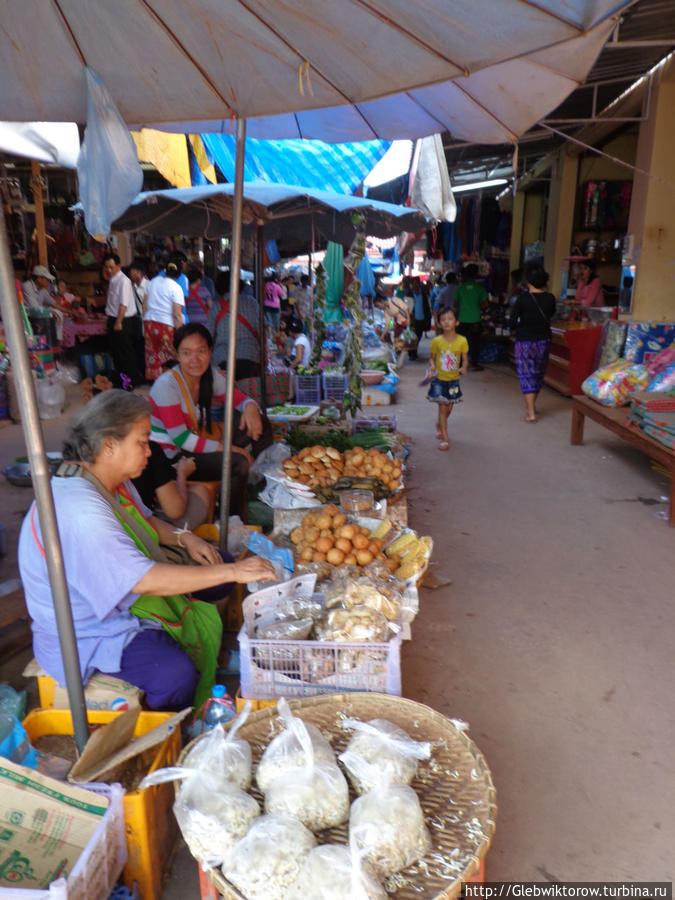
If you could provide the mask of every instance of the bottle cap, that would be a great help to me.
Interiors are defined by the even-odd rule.
[[[212,697],[217,699],[222,698],[226,695],[227,691],[225,686],[220,684],[215,684],[212,689]]]

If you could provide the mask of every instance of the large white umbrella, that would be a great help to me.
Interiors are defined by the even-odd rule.
[[[396,121],[397,137],[417,137],[443,130],[434,108],[424,108],[425,127],[411,113],[428,102],[441,105],[444,96],[417,94],[454,81],[461,87],[481,71],[585,35],[629,4],[626,0],[434,0],[218,0],[114,0],[23,0],[22,4],[5,2],[0,41],[0,121],[85,121],[87,99],[85,67],[95,69],[127,124],[237,121],[237,160],[234,202],[230,349],[234,352],[239,275],[245,121],[257,118],[255,136],[278,137],[279,116],[299,122],[293,135],[308,136],[300,120],[305,111],[335,108],[312,124],[313,136],[329,141],[353,140],[353,121],[365,120],[371,136],[385,133],[384,126],[371,127],[375,112],[364,104],[379,103],[386,121]],[[70,608],[35,396],[14,288],[4,219],[0,214],[0,304],[19,389],[19,400],[45,544],[76,737],[81,746],[86,738],[87,726]],[[225,449],[230,448],[234,365],[228,371]],[[403,94],[410,119],[399,124],[390,97]],[[223,481],[227,497],[230,455],[225,451]]]

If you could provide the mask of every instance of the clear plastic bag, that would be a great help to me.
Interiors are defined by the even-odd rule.
[[[350,610],[338,608],[333,609],[329,612],[324,620],[315,624],[315,634],[318,640],[337,642],[359,642],[363,641],[384,642],[388,641],[396,629],[392,629],[392,625],[381,612],[366,606],[355,606]]]
[[[307,639],[313,627],[314,622],[312,618],[306,618],[304,619],[290,619],[274,622],[259,626],[256,630],[256,638],[264,640],[285,640],[294,641]]]
[[[87,95],[87,123],[77,165],[80,198],[83,205],[86,229],[98,240],[103,241],[110,232],[111,223],[125,211],[142,188],[143,172],[139,163],[135,144],[112,98],[99,77],[90,67],[85,68]]]
[[[353,900],[387,900],[388,896],[383,887],[362,867],[359,853],[342,844],[323,844],[311,850],[297,878],[284,900]]]
[[[354,733],[345,751],[339,758],[345,766],[349,778],[357,793],[362,794],[374,788],[386,776],[392,784],[410,784],[417,773],[418,760],[430,758],[431,746],[428,742],[421,742],[411,739],[404,730],[387,720],[375,719],[365,722],[353,719],[345,719],[341,726],[346,730],[353,729]],[[368,763],[377,767],[375,779],[369,778],[373,770],[363,768],[353,771],[348,764],[353,754]],[[367,776],[363,782],[359,776]]]
[[[385,879],[422,858],[431,849],[431,839],[425,823],[422,809],[415,791],[407,785],[391,784],[385,773],[378,771],[377,765],[368,764],[356,754],[345,752],[341,758],[362,784],[370,782],[375,785],[369,792],[357,798],[350,809],[349,830],[350,837],[378,878]]]
[[[349,817],[349,793],[347,781],[335,763],[321,760],[315,761],[313,745],[306,725],[300,718],[294,718],[288,727],[292,729],[304,753],[305,765],[288,769],[271,782],[265,794],[265,813],[294,816],[313,832],[342,824]]]
[[[391,580],[364,576],[348,582],[342,603],[346,609],[350,610],[358,606],[366,606],[379,611],[390,621],[395,621],[399,618],[401,609],[401,595],[399,590],[394,587]]]
[[[205,770],[180,767],[172,767],[158,770],[145,778],[138,787],[142,789],[171,780],[183,779],[173,806],[173,811],[183,836],[193,856],[204,864],[221,865],[226,861],[237,843],[248,831],[251,824],[260,814],[260,808],[254,798],[226,780],[220,773],[216,774]]]
[[[271,741],[265,750],[255,773],[256,782],[260,790],[265,793],[273,781],[285,772],[296,767],[305,766],[307,761],[305,751],[292,725],[294,718],[287,703],[283,698],[278,701],[278,711],[284,721],[285,729]],[[304,723],[311,741],[315,762],[321,761],[336,764],[336,758],[330,743],[312,723]]]
[[[247,701],[241,714],[236,718],[227,732],[221,724],[216,725],[199,740],[187,755],[183,763],[185,767],[204,770],[222,775],[225,780],[246,791],[250,786],[252,778],[252,763],[251,748],[247,741],[236,736],[238,731],[248,718],[252,707],[251,703]]]
[[[262,815],[251,827],[247,834],[236,845],[223,866],[223,875],[250,900],[284,900],[290,887],[296,880],[310,852],[316,844],[315,836],[295,818],[269,815]]]

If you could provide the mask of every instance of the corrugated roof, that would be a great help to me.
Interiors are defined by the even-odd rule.
[[[639,0],[623,14],[613,38],[606,44],[588,75],[585,83],[570,94],[547,118],[554,119],[585,120],[595,116],[601,122],[603,112],[638,79],[649,71],[675,48],[675,0]],[[454,143],[447,134],[444,141],[449,168],[454,181],[468,178],[483,167],[507,166],[513,154],[512,145],[486,145]],[[544,133],[538,125],[519,141],[520,171],[562,144],[562,138]],[[589,122],[571,122],[554,126],[571,135],[577,134]],[[651,42],[659,44],[636,46],[635,42]],[[617,121],[614,131],[624,127]],[[593,107],[594,89],[596,93],[595,111]],[[640,114],[623,112],[623,116]]]

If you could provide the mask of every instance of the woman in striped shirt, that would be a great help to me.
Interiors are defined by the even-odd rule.
[[[212,420],[212,408],[224,405],[227,377],[211,364],[213,342],[209,332],[202,324],[190,323],[177,330],[174,341],[179,365],[157,378],[150,392],[152,440],[160,444],[169,459],[188,456],[195,460],[196,468],[190,480],[209,481],[220,480],[222,470],[223,424]],[[266,427],[256,402],[234,387],[234,424],[230,514],[239,513],[251,458],[271,443],[271,428]]]

